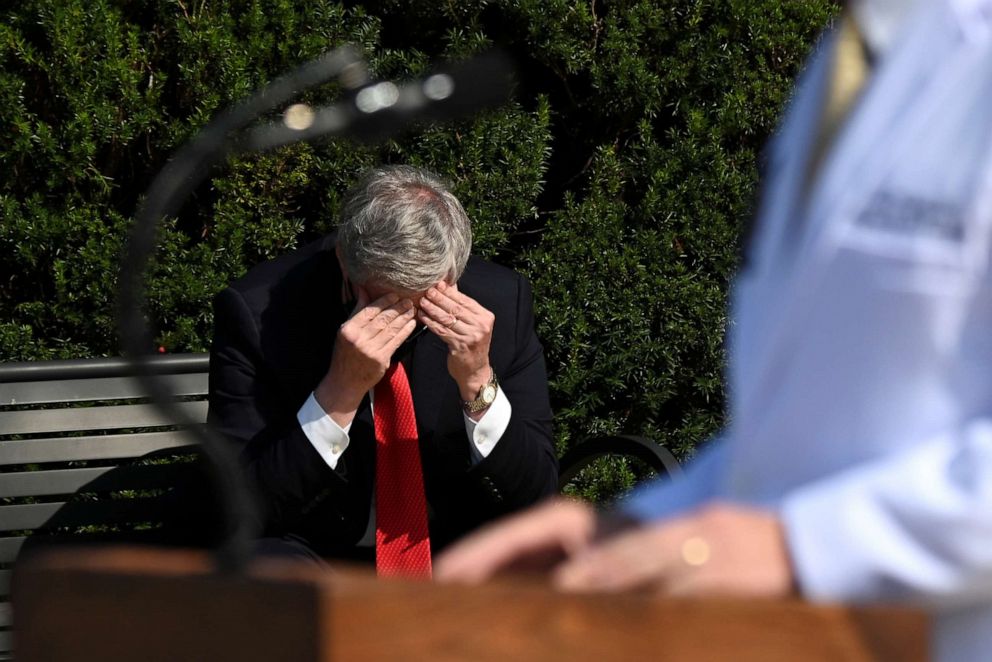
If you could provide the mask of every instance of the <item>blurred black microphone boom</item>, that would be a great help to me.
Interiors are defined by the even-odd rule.
[[[512,65],[508,57],[496,50],[443,67],[423,78],[400,83],[385,81],[372,82],[356,90],[344,100],[331,106],[313,109],[301,104],[289,107],[282,121],[252,130],[238,147],[245,150],[267,150],[300,141],[311,141],[326,137],[343,136],[369,142],[381,141],[407,129],[413,124],[454,119],[504,103],[510,98],[513,85]]]

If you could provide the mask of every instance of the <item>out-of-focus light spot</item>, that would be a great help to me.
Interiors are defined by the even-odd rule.
[[[294,130],[301,131],[309,128],[313,125],[314,119],[314,113],[311,107],[306,104],[294,104],[285,110],[283,120],[285,125],[289,128]]]
[[[395,104],[399,97],[399,91],[396,85],[390,82],[384,82],[362,89],[356,97],[356,105],[361,112],[368,113],[372,113],[391,106]]]
[[[429,77],[423,84],[423,92],[425,96],[432,100],[442,100],[450,97],[454,90],[454,82],[452,78],[445,74],[436,74]]]
[[[355,62],[346,66],[339,75],[340,82],[347,88],[354,89],[366,83],[368,79],[368,72],[364,63],[360,62]]]

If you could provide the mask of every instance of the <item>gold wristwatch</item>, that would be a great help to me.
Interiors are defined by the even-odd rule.
[[[492,371],[490,380],[479,390],[478,394],[474,400],[462,402],[463,408],[468,414],[476,413],[489,407],[495,401],[499,385],[494,371]]]

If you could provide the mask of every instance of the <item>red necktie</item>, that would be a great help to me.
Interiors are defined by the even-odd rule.
[[[428,533],[426,505],[414,408],[408,379],[402,363],[398,362],[391,365],[380,382],[374,388],[373,412],[376,443],[376,566],[378,575],[431,578],[431,557]]]

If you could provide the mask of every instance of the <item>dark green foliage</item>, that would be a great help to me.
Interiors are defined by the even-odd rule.
[[[248,94],[269,79],[337,45],[352,41],[364,50],[374,77],[407,77],[425,72],[434,61],[466,56],[497,44],[517,58],[520,82],[515,104],[456,125],[425,129],[374,148],[337,141],[236,158],[222,169],[161,232],[160,250],[149,276],[148,311],[157,329],[156,341],[171,351],[202,351],[209,345],[212,294],[254,264],[331,229],[341,195],[362,169],[379,162],[408,162],[432,168],[448,178],[476,222],[476,251],[523,271],[534,280],[539,326],[549,361],[560,451],[592,432],[621,431],[651,435],[684,455],[721,424],[723,414],[722,355],[727,287],[736,265],[738,237],[755,189],[757,156],[790,92],[791,81],[817,34],[837,8],[828,0],[695,0],[647,1],[483,0],[432,3],[395,0],[339,3],[326,0],[24,0],[1,11],[0,28],[0,246],[0,361],[117,354],[112,315],[117,263],[127,228],[143,191],[171,153],[225,105]],[[605,463],[601,473],[615,483],[630,482],[637,472]],[[338,92],[332,84],[306,94],[309,101],[330,103]]]
[[[589,29],[588,41],[570,44],[566,51],[543,54],[568,87],[569,121],[561,128],[572,141],[589,144],[577,159],[560,167],[573,169],[561,204],[549,212],[540,244],[528,252],[525,260],[539,290],[543,337],[547,341],[555,394],[570,404],[558,412],[567,431],[583,435],[591,431],[621,431],[647,434],[683,455],[721,423],[723,406],[721,371],[727,288],[736,265],[739,228],[749,214],[758,154],[787,95],[799,63],[832,9],[827,3],[749,2],[671,2],[664,11],[648,1],[613,4]],[[540,3],[534,3],[529,19],[536,22]],[[576,440],[563,434],[559,440],[567,446]]]

